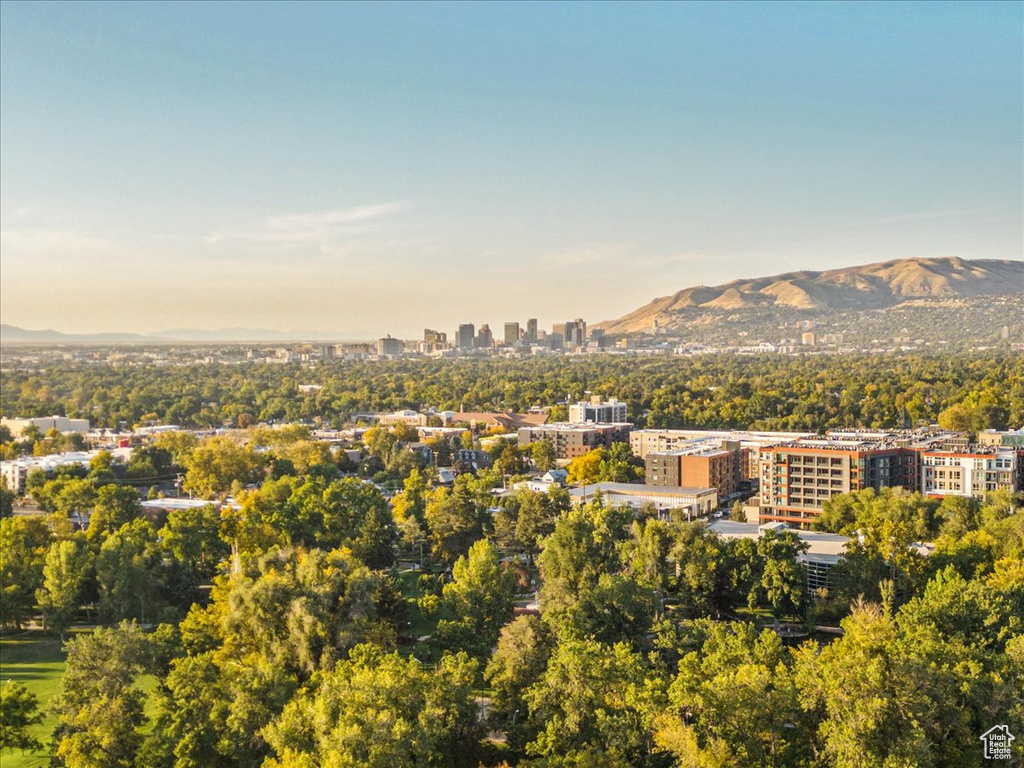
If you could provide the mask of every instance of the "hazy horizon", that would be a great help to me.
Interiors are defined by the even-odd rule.
[[[1024,248],[1024,6],[1001,3],[790,4],[280,4],[7,4],[0,5],[0,220],[0,318],[6,325],[78,333],[232,328],[309,329],[351,338],[417,337],[426,326],[452,334],[460,322],[489,323],[498,337],[503,322],[537,317],[542,328],[579,316],[591,323],[612,319],[680,288],[803,269],[821,270],[900,258],[1020,259]]]

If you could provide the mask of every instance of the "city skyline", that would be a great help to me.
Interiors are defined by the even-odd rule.
[[[360,5],[356,4],[153,5],[4,3],[2,14],[0,312],[4,324],[82,332],[240,327],[322,330],[344,338],[417,337],[425,326],[454,334],[460,322],[489,323],[497,336],[505,322],[537,317],[543,329],[578,316],[596,324],[684,287],[799,269],[825,269],[905,257],[1022,258],[1022,7],[1018,4],[677,4]]]

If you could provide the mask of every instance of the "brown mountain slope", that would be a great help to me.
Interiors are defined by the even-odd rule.
[[[1024,292],[1024,261],[1006,260],[967,260],[954,258],[905,259],[824,271],[801,271],[754,279],[736,280],[724,285],[692,287],[658,299],[618,319],[597,324],[610,333],[626,333],[650,330],[655,320],[665,329],[698,319],[704,313],[777,307],[815,311],[877,309],[896,305],[906,300],[985,296]]]

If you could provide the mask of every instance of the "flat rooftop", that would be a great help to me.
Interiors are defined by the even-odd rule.
[[[674,496],[698,496],[717,491],[713,488],[697,487],[684,487],[651,485],[634,483],[624,483],[602,482],[568,490],[571,496],[591,495],[596,492],[625,495],[637,495],[644,494]]]
[[[823,532],[788,529],[809,545],[806,555],[814,555],[817,560],[838,560],[845,552],[845,545],[851,538],[842,535]],[[761,537],[761,533],[758,524],[727,520],[716,520],[708,525],[708,529],[727,539],[749,538],[755,540]]]

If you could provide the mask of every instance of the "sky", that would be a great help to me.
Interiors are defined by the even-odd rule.
[[[235,327],[327,330],[342,338],[417,337],[426,326],[453,333],[460,321],[491,324],[537,317],[543,328],[579,316],[591,322],[612,319],[677,289],[799,269],[825,269],[905,257],[1022,258],[1024,243],[1024,3],[583,3],[32,3],[0,2],[0,320],[21,327],[83,332]]]

